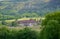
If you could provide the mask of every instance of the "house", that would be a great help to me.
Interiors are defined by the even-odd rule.
[[[29,20],[24,20],[18,21],[19,26],[37,26],[38,25],[38,21],[31,19]]]

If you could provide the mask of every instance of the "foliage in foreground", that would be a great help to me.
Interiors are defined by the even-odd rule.
[[[40,34],[40,38],[43,39],[60,39],[60,12],[54,12],[54,13],[46,15],[45,19],[42,23],[43,27],[44,27]]]
[[[51,13],[46,15],[45,18],[45,20],[43,20],[42,25],[47,25],[48,21],[51,20],[55,20],[59,22],[60,25],[60,12],[53,12],[51,15]]]
[[[17,30],[13,29],[11,30],[5,27],[1,28],[0,29],[0,39],[38,39],[38,35],[36,31],[34,31],[29,28],[25,28],[21,30]]]
[[[59,23],[55,20],[51,20],[49,21],[48,21],[47,25],[44,27],[40,34],[40,38],[43,39],[60,39],[60,27]]]

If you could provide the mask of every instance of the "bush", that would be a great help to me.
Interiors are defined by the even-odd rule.
[[[58,22],[59,21],[54,20],[50,20],[41,32],[41,34],[40,32],[41,36],[40,39],[42,36],[42,39],[59,39],[60,26]]]
[[[9,31],[7,27],[3,27],[1,28],[0,26],[0,39],[6,39],[8,35]]]
[[[11,23],[11,26],[17,26],[18,25],[16,21],[15,21]]]
[[[36,31],[34,31],[29,28],[25,28],[21,30],[17,30],[13,29],[11,30],[5,27],[1,27],[3,28],[0,28],[0,39],[38,39],[38,35]]]
[[[44,28],[42,30],[40,34],[40,38],[43,39],[60,39],[60,12],[54,12],[56,13],[49,14],[45,16],[45,20],[43,20],[42,24]]]
[[[34,31],[30,30],[32,29],[26,28],[24,29],[19,31],[18,35],[18,39],[38,39],[38,34]]]
[[[48,14],[45,16],[45,20],[43,20],[42,25],[42,26],[46,25],[49,20],[57,20],[59,23],[60,25],[60,12],[53,12],[52,14]]]

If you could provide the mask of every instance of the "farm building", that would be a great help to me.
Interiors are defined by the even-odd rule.
[[[24,20],[18,21],[19,26],[37,26],[39,22],[35,20],[31,19],[29,20]]]

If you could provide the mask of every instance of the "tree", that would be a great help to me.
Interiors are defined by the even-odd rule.
[[[46,15],[44,20],[42,22],[42,26],[46,25],[49,20],[57,20],[59,23],[60,25],[60,12],[54,12]]]
[[[2,25],[6,25],[5,19],[3,14],[2,19],[1,25],[2,23]]]
[[[17,36],[18,38],[19,39],[38,39],[38,33],[37,32],[30,29],[30,28],[27,27],[25,28],[22,30],[21,29],[17,35],[19,36]]]
[[[38,33],[36,31],[32,30],[30,28],[18,29],[20,30],[15,29],[11,29],[6,27],[2,27],[2,29],[0,26],[0,39],[38,39]]]
[[[38,14],[34,13],[25,13],[21,15],[24,17],[38,17]]]
[[[15,21],[11,23],[11,26],[17,26],[17,22]]]
[[[59,39],[60,33],[60,25],[58,21],[56,20],[51,20],[47,22],[47,26],[46,24],[43,30],[42,30],[40,34],[41,34],[40,37],[42,39]]]
[[[46,15],[45,18],[42,23],[42,27],[43,25],[44,27],[40,34],[42,34],[39,36],[43,39],[60,39],[60,12],[54,12],[54,13]]]

